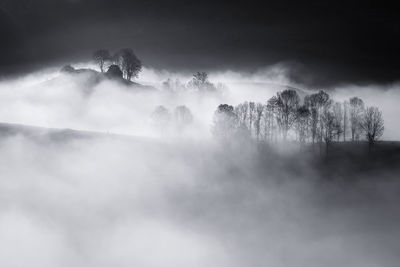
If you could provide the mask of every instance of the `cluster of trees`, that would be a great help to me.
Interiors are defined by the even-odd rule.
[[[162,130],[167,129],[172,123],[176,126],[178,130],[182,130],[193,122],[193,117],[192,113],[189,108],[184,105],[176,106],[172,113],[164,106],[161,105],[156,107],[151,116],[152,121],[154,126]]]
[[[365,107],[363,100],[357,97],[353,97],[341,103],[331,99],[328,93],[321,91],[305,96],[303,101],[295,90],[289,89],[279,92],[265,103],[245,102],[234,107],[226,104],[219,105],[215,113],[212,131],[216,137],[225,139],[239,135],[254,138],[258,141],[273,142],[280,140],[286,141],[289,139],[298,141],[302,145],[306,143],[319,144],[326,143],[326,150],[332,142],[346,141],[349,132],[352,141],[359,140],[364,135],[370,146],[383,135],[384,123],[381,111],[376,107]]]
[[[128,48],[120,49],[120,50],[113,54],[111,54],[108,50],[102,49],[98,50],[93,53],[93,57],[94,61],[98,64],[101,72],[104,73],[106,68],[114,74],[122,73],[122,77],[130,81],[132,80],[132,78],[138,77],[138,75],[142,69],[142,65],[141,61],[137,58],[132,49]]]
[[[169,78],[162,83],[162,89],[169,92],[173,92],[192,91],[201,92],[214,93],[220,91],[226,87],[222,83],[215,84],[210,81],[207,72],[195,72],[192,77],[191,80],[186,83],[181,82],[179,79],[172,80],[174,79]]]

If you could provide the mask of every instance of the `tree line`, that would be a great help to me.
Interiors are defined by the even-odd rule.
[[[364,136],[370,147],[384,134],[384,122],[381,111],[376,107],[366,107],[363,100],[357,96],[343,102],[334,101],[324,90],[308,95],[301,99],[296,90],[288,89],[279,92],[274,96],[267,100],[265,104],[247,101],[234,106],[223,104],[219,105],[214,115],[212,132],[215,137],[221,139],[227,139],[246,136],[255,140],[272,143],[279,141],[296,141],[303,145],[307,143],[317,144],[321,147],[325,142],[327,152],[332,142],[361,140]]]
[[[101,72],[104,73],[106,68],[113,74],[122,74],[122,77],[130,81],[134,78],[139,76],[138,75],[142,69],[142,64],[140,60],[136,56],[131,48],[125,48],[119,50],[113,54],[110,53],[109,50],[103,49],[96,50],[93,54],[93,60],[97,63],[99,67]]]
[[[154,110],[151,115],[152,123],[154,127],[158,128],[158,130],[163,131],[167,129],[171,124],[175,125],[178,131],[183,130],[193,122],[193,117],[192,113],[189,108],[184,105],[179,105],[174,108],[173,112],[170,112],[169,109],[162,105],[158,105]]]
[[[212,93],[216,93],[224,90],[227,87],[221,83],[215,84],[209,80],[208,72],[197,72],[193,74],[191,79],[186,83],[182,82],[178,79],[173,79],[169,78],[162,83],[162,90],[168,92],[174,93],[185,92],[189,92]]]

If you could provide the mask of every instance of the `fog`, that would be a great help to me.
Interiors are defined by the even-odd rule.
[[[0,122],[62,129],[66,128],[84,131],[82,136],[70,136],[61,131],[55,139],[52,129],[30,128],[15,134],[0,134],[0,266],[270,266],[397,266],[400,232],[397,226],[400,222],[398,169],[377,168],[370,172],[357,171],[350,163],[342,165],[341,175],[332,180],[324,180],[324,170],[317,168],[314,157],[294,149],[288,154],[281,154],[269,147],[258,147],[251,143],[240,143],[229,146],[217,143],[210,134],[213,113],[219,103],[237,104],[245,100],[263,102],[285,86],[293,86],[283,66],[273,66],[252,74],[232,72],[210,73],[210,81],[223,83],[228,87],[216,95],[206,95],[189,92],[134,91],[112,81],[104,81],[93,87],[86,85],[87,77],[81,76],[77,79],[58,74],[58,70],[52,69],[0,82]],[[358,94],[369,105],[375,105],[382,109],[385,120],[385,140],[399,140],[400,132],[397,122],[399,87],[345,85],[331,90],[330,95],[339,100]],[[151,113],[157,105],[164,105],[170,110],[179,105],[185,105],[193,112],[194,124],[180,132],[172,127],[160,131],[151,124]],[[190,73],[176,73],[145,68],[137,82],[158,87],[169,77],[185,82],[190,79]],[[353,182],[342,182],[350,177]],[[306,93],[310,89],[298,88]],[[19,127],[8,124],[2,127]]]

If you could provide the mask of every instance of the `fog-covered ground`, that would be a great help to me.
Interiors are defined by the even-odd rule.
[[[216,96],[202,95],[190,92],[184,92],[172,94],[156,91],[152,93],[130,90],[112,81],[105,81],[93,86],[88,86],[88,78],[84,75],[72,79],[67,75],[60,75],[58,69],[48,69],[22,77],[0,81],[0,122],[16,123],[56,128],[67,128],[126,134],[138,136],[148,136],[154,134],[149,118],[156,106],[163,105],[172,111],[177,105],[186,105],[192,112],[195,118],[194,123],[187,134],[194,138],[210,138],[210,126],[213,114],[218,104],[223,103],[234,105],[244,101],[252,101],[264,103],[278,91],[285,89],[290,86],[298,89],[301,96],[316,90],[325,88],[303,88],[292,83],[286,76],[287,71],[284,66],[279,65],[263,69],[254,73],[241,73],[229,71],[210,73],[209,80],[216,84],[221,83],[228,87]],[[344,85],[340,87],[326,90],[333,99],[340,101],[353,96],[358,96],[362,98],[367,106],[378,106],[382,111],[385,122],[384,140],[400,140],[400,128],[397,123],[398,103],[400,96],[400,84],[394,84],[390,86],[372,85],[359,86],[353,85]],[[169,78],[173,80],[178,79],[183,83],[187,83],[191,77],[191,73],[171,73],[167,71],[145,68],[137,81],[142,84],[162,88],[162,82]],[[75,67],[96,67],[89,64],[76,64]]]
[[[312,153],[299,152],[297,147],[286,146],[285,150],[244,142],[230,146],[218,144],[211,138],[210,127],[214,110],[219,103],[235,104],[247,100],[264,102],[284,85],[294,86],[285,76],[284,69],[272,68],[251,75],[227,72],[210,74],[210,81],[225,83],[229,89],[221,94],[212,96],[186,92],[178,93],[132,91],[111,81],[103,82],[89,90],[82,88],[83,81],[58,76],[57,72],[51,70],[29,76],[0,82],[0,121],[53,128],[67,128],[97,132],[65,132],[3,124],[0,128],[0,266],[210,266],[397,266],[399,261],[400,237],[399,183],[398,150],[393,150],[383,158],[375,161],[361,153],[340,158],[322,158]],[[385,140],[398,140],[400,135],[396,119],[399,90],[396,86],[385,88],[346,86],[330,93],[338,99],[354,95],[362,97],[368,105],[376,105],[382,109],[386,127]],[[161,132],[152,127],[150,116],[155,107],[161,104],[171,109],[184,103],[194,114],[194,124],[181,133],[172,127]],[[187,82],[191,75],[146,69],[138,82],[156,86],[171,75]]]

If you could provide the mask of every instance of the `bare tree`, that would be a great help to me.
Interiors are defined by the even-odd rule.
[[[352,97],[349,102],[350,104],[350,114],[351,131],[352,141],[359,139],[360,131],[360,123],[361,119],[364,109],[364,104],[363,100],[357,97]]]
[[[315,94],[311,95],[309,95],[305,96],[304,101],[304,105],[309,109],[310,115],[310,125],[311,139],[313,144],[314,144],[317,138],[317,131],[318,127],[319,117],[317,106],[316,97],[315,99]]]
[[[261,121],[263,114],[264,110],[264,106],[260,103],[257,103],[255,109],[255,115],[254,126],[255,130],[256,140],[259,141],[260,134],[261,128]]]
[[[99,66],[102,73],[104,73],[105,70],[104,69],[105,62],[111,59],[111,56],[108,50],[102,49],[98,50],[93,53],[93,58]]]
[[[255,103],[253,102],[249,102],[249,123],[248,127],[250,134],[251,136],[252,134],[252,130],[253,122],[255,115]]]
[[[311,114],[310,119],[311,117],[311,127],[312,141],[314,145],[315,140],[318,140],[320,144],[321,143],[323,138],[322,131],[323,133],[323,125],[321,122],[321,117],[323,112],[326,107],[326,106],[330,104],[330,99],[329,95],[325,92],[321,90],[317,93],[306,96],[304,101],[306,106],[309,108]]]
[[[188,86],[201,92],[213,92],[217,91],[216,86],[208,80],[208,74],[205,72],[198,72],[194,74],[191,80],[189,81]]]
[[[369,144],[369,149],[371,149],[371,146],[383,135],[384,129],[384,122],[381,111],[376,107],[368,107],[365,111],[361,119],[360,124],[361,129],[364,131]]]
[[[346,134],[348,130],[349,118],[349,103],[346,99],[343,104],[343,141],[346,141]]]
[[[247,101],[238,105],[234,108],[234,111],[238,117],[238,120],[239,124],[244,126],[247,127],[248,113],[249,105]]]
[[[170,124],[171,120],[171,115],[168,109],[165,107],[161,105],[159,106],[157,106],[151,115],[152,120],[155,127],[159,128],[161,130],[165,129]]]
[[[184,83],[183,83],[177,78],[174,80],[170,78],[169,78],[163,82],[162,85],[162,89],[167,92],[173,93],[177,93],[182,92],[186,90],[186,87]]]
[[[182,106],[177,106],[174,111],[174,118],[177,125],[179,129],[182,129],[193,122],[193,116],[191,112],[185,105],[180,105]]]
[[[238,128],[238,120],[237,116],[234,112],[234,107],[227,104],[220,104],[214,114],[213,124],[212,129],[212,133],[217,139],[226,140],[230,139],[236,132]]]
[[[276,111],[277,118],[277,122],[282,132],[283,140],[286,141],[287,139],[288,132],[291,128],[296,120],[297,116],[297,111],[300,100],[300,98],[296,91],[291,89],[288,89],[277,93],[276,97],[271,98],[270,101]]]
[[[335,102],[333,105],[333,113],[335,121],[334,125],[337,141],[338,143],[340,139],[340,136],[343,132],[343,113],[342,104],[339,102]]]
[[[332,105],[328,104],[326,105],[325,105],[324,109],[321,115],[321,134],[326,145],[326,153],[328,154],[329,149],[330,145],[338,133],[337,130],[338,128],[336,124],[337,122],[335,115],[333,111]]]
[[[137,58],[132,49],[128,48],[124,48],[126,49],[122,49],[115,54],[114,57],[115,64],[117,64],[121,69],[124,75],[125,79],[129,80],[129,81],[133,78],[138,76],[139,73],[142,69],[142,65],[141,61]]]
[[[307,106],[303,105],[298,108],[297,113],[298,113],[297,118],[295,125],[295,127],[297,131],[300,144],[303,145],[306,141],[309,134],[310,120],[310,111]]]
[[[265,141],[267,141],[272,142],[274,137],[275,125],[275,123],[274,106],[268,101],[267,105],[264,105],[263,120],[262,119],[263,129],[263,136]]]

